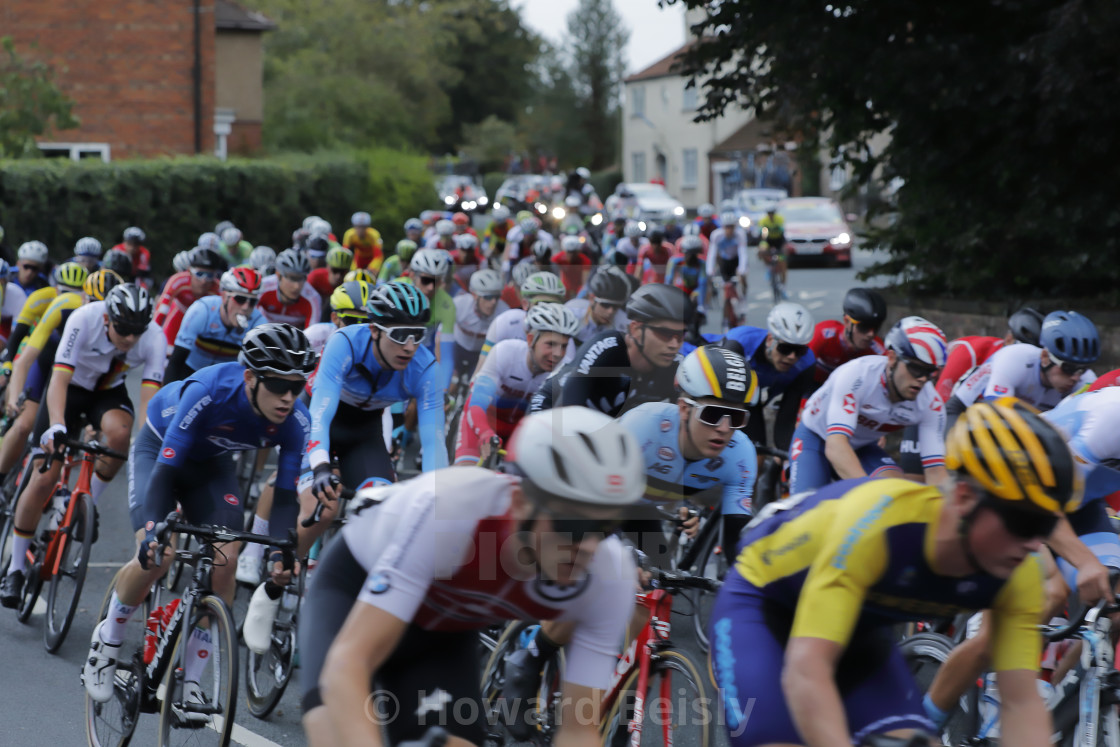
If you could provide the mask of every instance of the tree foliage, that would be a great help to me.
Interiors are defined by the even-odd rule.
[[[590,143],[581,123],[582,101],[577,91],[567,52],[544,42],[541,54],[532,74],[536,82],[535,93],[517,121],[523,140],[522,147],[532,153],[553,153],[561,164],[576,164],[589,163],[591,154]]]
[[[837,4],[783,4],[756,0],[684,1],[691,7],[707,6],[709,19],[693,29],[709,37],[689,53],[685,67],[704,87],[703,119],[716,116],[732,103],[750,107],[796,131],[818,134],[836,156],[850,162],[860,183],[899,177],[905,181],[896,198],[897,220],[879,236],[892,254],[875,272],[905,274],[911,290],[937,294],[1013,298],[1109,292],[1120,278],[1120,213],[1110,169],[1120,156],[1120,78],[1115,73],[1115,40],[1120,32],[1120,6],[1086,0],[943,0],[937,3],[888,3],[860,0]],[[886,130],[892,138],[880,154],[869,149],[871,137]]]
[[[80,123],[71,113],[73,102],[55,85],[53,71],[48,65],[40,61],[24,59],[16,50],[12,37],[1,37],[0,42],[0,142],[0,157],[15,158],[39,154],[34,138],[55,130],[73,129]]]
[[[625,68],[623,53],[630,34],[611,0],[580,0],[578,6],[568,15],[567,26],[569,42],[569,55],[574,89],[582,104],[580,120],[581,130],[590,146],[590,167],[599,170],[612,163],[617,153],[619,134],[619,103]]]

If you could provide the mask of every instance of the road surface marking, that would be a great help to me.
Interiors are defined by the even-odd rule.
[[[232,728],[231,737],[232,741],[245,747],[282,747],[281,745],[251,731],[240,725],[235,723]],[[219,714],[215,714],[213,721],[209,724],[210,728],[220,733],[224,725],[224,718]]]

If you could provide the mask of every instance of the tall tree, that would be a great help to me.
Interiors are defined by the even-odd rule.
[[[531,154],[555,155],[561,164],[581,164],[590,162],[590,144],[585,135],[582,123],[583,103],[576,91],[569,62],[564,49],[555,47],[546,43],[542,44],[541,53],[532,73],[532,78],[535,82],[534,94],[528,105],[518,117],[518,129],[523,135],[525,146]]]
[[[568,48],[574,88],[582,103],[582,129],[590,148],[590,168],[600,169],[612,164],[616,160],[619,136],[619,115],[621,90],[625,67],[623,53],[630,35],[611,0],[580,0],[579,5],[567,17]]]
[[[34,138],[55,130],[73,129],[79,125],[78,119],[72,115],[73,102],[55,85],[53,70],[42,61],[26,59],[17,52],[12,37],[1,37],[0,42],[0,143],[0,157],[15,158],[39,154]]]

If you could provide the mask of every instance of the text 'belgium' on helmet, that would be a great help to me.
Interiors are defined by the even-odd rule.
[[[272,374],[284,376],[293,375],[307,377],[315,370],[316,356],[305,334],[294,326],[284,323],[265,323],[249,330],[245,335],[238,357],[240,363],[255,374]]]
[[[776,341],[796,345],[806,345],[811,341],[814,330],[814,323],[811,313],[801,304],[786,301],[776,304],[770,311],[767,317],[767,329]]]
[[[1079,506],[1082,492],[1080,472],[1062,434],[1033,408],[1014,397],[1005,397],[990,401],[979,401],[966,409],[946,436],[946,466],[950,469],[963,471],[976,480],[991,497],[1017,509],[1037,513],[1059,514],[1071,512]]]
[[[526,314],[524,324],[526,331],[530,333],[545,332],[553,332],[570,337],[574,336],[579,330],[579,321],[571,310],[559,303],[541,303],[532,307]]]
[[[145,327],[151,320],[154,305],[150,295],[143,287],[129,284],[121,284],[111,289],[105,298],[106,310],[111,322],[135,328]]]
[[[647,322],[662,320],[675,320],[687,324],[691,322],[693,315],[692,305],[684,291],[676,287],[660,283],[650,283],[642,286],[632,293],[626,305],[626,314],[630,321]]]
[[[277,275],[297,275],[306,277],[311,271],[310,263],[307,257],[297,249],[290,248],[284,250],[278,254],[275,263],[275,271]]]
[[[630,284],[624,271],[620,268],[613,266],[603,266],[589,279],[589,291],[596,300],[610,303],[625,304],[630,294]]]
[[[442,280],[450,270],[451,263],[446,252],[441,250],[424,248],[417,251],[410,262],[410,270],[414,275],[419,274],[428,275]]]
[[[507,461],[522,478],[522,488],[530,499],[537,502],[558,499],[606,508],[620,508],[634,503],[642,497],[645,489],[645,464],[637,439],[615,420],[602,413],[588,408],[575,406],[558,408],[526,415],[510,439]]]
[[[425,325],[430,321],[431,313],[430,304],[426,296],[410,283],[394,281],[374,288],[371,292],[367,306],[372,322],[384,325]]]
[[[884,344],[887,349],[893,351],[899,356],[919,361],[939,368],[944,365],[947,355],[947,343],[944,333],[934,324],[921,317],[910,316],[902,319],[894,325],[884,340]]]
[[[1051,358],[1056,358],[1060,361],[1088,365],[1094,363],[1100,356],[1100,337],[1097,329],[1091,320],[1075,311],[1054,311],[1047,315],[1043,322],[1040,337],[1041,346],[1049,353]]]
[[[846,294],[843,300],[843,313],[853,321],[860,323],[873,325],[877,328],[882,325],[886,318],[887,312],[887,305],[885,299],[876,291],[865,288],[852,288]]]
[[[1014,339],[1019,342],[1039,346],[1044,315],[1037,310],[1029,307],[1024,307],[1011,314],[1008,319],[1008,327]]]
[[[743,355],[717,345],[704,345],[693,350],[680,364],[676,373],[676,383],[682,392],[696,399],[710,397],[740,406],[752,404],[757,392],[757,375],[750,367]]]

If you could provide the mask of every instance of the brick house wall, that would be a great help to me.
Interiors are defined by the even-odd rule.
[[[20,53],[54,65],[57,85],[75,101],[74,112],[81,121],[80,129],[54,133],[53,141],[109,143],[113,158],[170,154],[191,154],[195,152],[194,58],[194,0],[7,0],[0,4],[0,34],[13,36]],[[215,104],[215,41],[214,0],[197,0],[200,14],[201,86],[201,153],[211,153],[214,147],[213,116]]]

